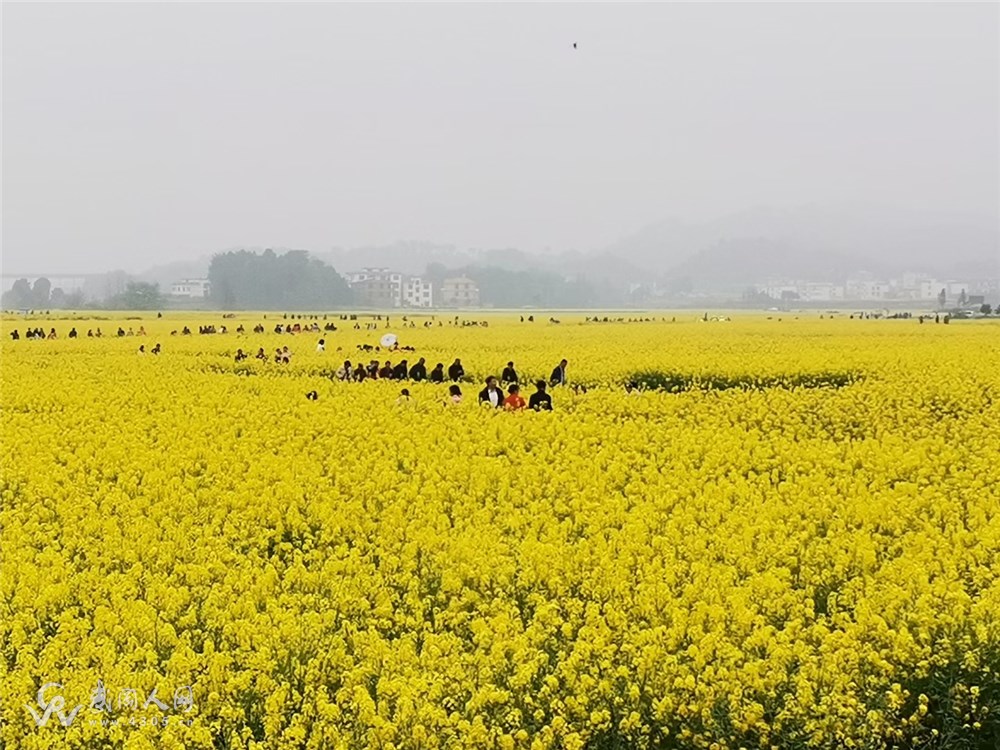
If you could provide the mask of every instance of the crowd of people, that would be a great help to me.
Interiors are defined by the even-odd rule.
[[[53,326],[47,334],[42,327],[36,327],[27,329],[24,336],[25,339],[43,339],[54,340],[58,338],[58,334]],[[116,334],[118,337],[147,336],[144,326],[140,326],[138,331],[134,331],[130,326],[127,331],[123,328],[119,327]],[[95,329],[88,329],[86,336],[89,338],[102,338],[104,335],[100,327]],[[73,326],[66,336],[70,339],[77,339],[80,335],[74,326]],[[22,337],[18,329],[13,329],[10,333],[12,340],[18,340]]]
[[[552,397],[547,391],[547,383],[543,380],[536,381],[535,390],[526,402],[520,392],[520,385],[514,382],[507,386],[506,396],[500,386],[498,380],[494,375],[486,379],[485,387],[479,392],[477,401],[481,405],[508,411],[517,411],[528,409],[539,411],[552,411]],[[448,395],[445,405],[456,405],[462,403],[463,395],[460,385],[453,383],[448,387]],[[402,388],[396,404],[407,403],[413,399],[408,388]],[[314,390],[306,394],[308,399],[317,400],[318,396]]]
[[[412,366],[406,358],[394,364],[390,359],[381,364],[376,358],[367,363],[346,361],[334,372],[334,379],[346,382],[361,382],[367,380],[388,380],[414,382],[444,383],[449,380],[447,404],[457,404],[462,402],[463,394],[459,383],[465,380],[466,371],[459,357],[446,370],[444,363],[439,362],[428,372],[426,358],[420,357]],[[554,368],[548,381],[538,380],[534,383],[535,390],[526,401],[521,394],[520,379],[514,361],[508,361],[500,378],[492,375],[486,378],[484,387],[478,394],[478,403],[510,411],[533,409],[537,411],[552,411],[552,399],[548,391],[549,386],[567,385],[566,369],[569,362],[564,358]],[[291,356],[287,346],[278,349],[274,358],[275,362],[288,364]],[[409,402],[412,397],[409,388],[402,388],[396,403]],[[236,362],[244,361],[249,356],[241,349],[237,349]],[[306,395],[309,400],[318,400],[318,392],[310,391]],[[256,355],[257,359],[268,360],[262,347]]]
[[[377,359],[371,359],[366,365],[363,361],[356,364],[346,359],[334,374],[337,380],[358,382],[370,379],[408,380],[418,382],[426,380],[433,383],[443,383],[447,380],[457,382],[464,380],[466,372],[460,358],[456,358],[452,364],[445,369],[444,363],[439,362],[429,371],[425,357],[421,357],[411,365],[408,359],[403,359],[394,364],[390,359],[382,363]],[[553,369],[549,379],[550,385],[562,385],[567,383],[566,369],[569,361],[563,358]],[[502,372],[499,382],[505,385],[520,385],[520,379],[513,361],[508,361]],[[242,350],[238,350],[237,361],[241,358]],[[262,358],[263,348],[257,358]]]

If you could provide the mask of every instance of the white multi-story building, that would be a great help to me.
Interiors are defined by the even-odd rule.
[[[365,268],[361,270],[347,273],[345,277],[351,286],[357,288],[364,303],[380,306],[400,307],[403,303],[403,274],[386,268]]]
[[[762,288],[762,291],[768,296],[775,300],[790,299],[795,299],[801,297],[799,286],[793,283],[771,282]]]
[[[917,289],[917,298],[923,300],[931,300],[936,299],[944,285],[940,282],[934,279],[923,279],[918,282]]]
[[[210,293],[210,283],[208,279],[186,279],[172,283],[170,293],[172,296],[192,298],[207,298]]]
[[[441,285],[441,304],[448,306],[470,306],[474,307],[480,305],[480,295],[478,286],[472,279],[465,277],[446,278]]]
[[[844,299],[845,293],[844,286],[831,283],[813,282],[807,282],[804,287],[802,294],[803,299],[811,301],[832,301]]]
[[[947,295],[949,299],[953,298],[958,299],[963,292],[968,294],[971,284],[966,281],[959,281],[951,280],[946,283]]]
[[[433,296],[432,285],[430,281],[424,281],[421,277],[415,276],[407,277],[403,283],[403,291],[402,302],[404,306],[411,307],[416,307],[429,308],[433,306]]]
[[[853,279],[847,281],[845,292],[848,299],[863,300],[876,300],[885,299],[889,293],[890,287],[887,282],[867,279]]]

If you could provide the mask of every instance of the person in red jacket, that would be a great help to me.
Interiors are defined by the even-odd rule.
[[[519,388],[517,384],[512,384],[508,389],[508,395],[504,401],[504,409],[511,411],[520,410],[526,408],[526,402],[523,397],[519,394]]]

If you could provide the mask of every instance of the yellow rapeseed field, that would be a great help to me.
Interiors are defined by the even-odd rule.
[[[733,321],[701,321],[695,313],[665,313],[640,322],[585,322],[583,313],[521,322],[519,314],[468,315],[489,325],[455,326],[453,314],[376,323],[375,331],[331,315],[336,332],[275,334],[282,314],[167,314],[98,319],[8,318],[3,321],[0,450],[0,748],[524,748],[997,748],[1000,744],[1000,326],[995,322],[856,320],[813,313],[733,314]],[[523,381],[546,377],[564,356],[570,385],[552,388],[554,411],[510,413],[476,405],[482,379],[513,359]],[[459,356],[466,370],[462,403],[446,405],[447,384],[336,381],[341,363],[403,358],[449,365]],[[414,351],[361,353],[388,331]],[[25,340],[29,326],[57,329],[55,340]],[[288,365],[272,361],[279,345],[293,352]],[[148,335],[116,337],[119,325]],[[198,335],[209,323],[228,332]]]

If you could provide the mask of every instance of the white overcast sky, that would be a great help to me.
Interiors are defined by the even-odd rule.
[[[3,272],[133,269],[241,245],[298,247],[314,250],[415,239],[475,246],[593,250],[663,218],[700,219],[752,207],[862,201],[913,209],[969,213],[996,220],[1000,177],[1000,12],[996,3],[695,5],[261,4],[2,4]]]

